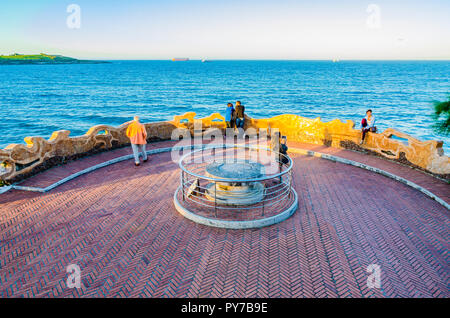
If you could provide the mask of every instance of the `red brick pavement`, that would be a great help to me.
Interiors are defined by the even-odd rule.
[[[315,151],[330,154],[369,165],[386,171],[394,174],[411,181],[419,185],[435,194],[445,201],[450,204],[450,195],[449,184],[421,171],[399,163],[381,158],[375,156],[348,150],[329,147],[321,145],[317,145],[295,142],[289,142],[289,147],[296,147]]]
[[[299,196],[299,209],[291,218],[279,224],[256,230],[223,230],[195,224],[179,215],[173,207],[172,196],[179,182],[179,167],[170,160],[169,152],[151,156],[149,162],[136,168],[132,161],[118,163],[82,176],[44,194],[12,190],[0,196],[0,297],[113,297],[409,297],[449,297],[448,243],[449,239],[449,210],[417,191],[391,179],[354,167],[317,158],[294,155],[294,186]],[[82,289],[66,288],[66,267],[70,264],[78,264],[82,271]],[[381,266],[381,289],[369,289],[366,283],[369,275],[365,270],[370,263]],[[36,183],[45,176],[45,172],[35,177]],[[123,149],[103,156],[119,155]]]

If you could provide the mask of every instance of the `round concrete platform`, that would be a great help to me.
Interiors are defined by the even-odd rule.
[[[253,179],[261,177],[264,175],[264,166],[260,163],[247,160],[236,160],[229,162],[214,162],[207,165],[205,169],[207,176],[224,179]]]
[[[250,205],[255,204],[263,200],[265,191],[264,185],[259,182],[244,182],[245,180],[259,178],[264,176],[265,167],[260,163],[247,160],[238,160],[240,159],[227,162],[212,162],[205,167],[206,176],[218,179],[243,180],[242,182],[211,182],[206,187],[205,197],[211,201],[225,205]]]
[[[249,185],[237,186],[220,185],[216,187],[215,183],[210,183],[206,186],[206,190],[205,197],[211,201],[219,204],[226,205],[250,205],[255,204],[262,201],[264,197],[265,189],[263,184],[259,182],[254,182]]]
[[[256,229],[276,224],[286,220],[294,214],[298,207],[298,196],[294,189],[292,192],[292,198],[286,208],[276,214],[265,217],[264,216],[248,220],[237,220],[238,213],[240,212],[234,211],[231,217],[225,218],[224,217],[218,218],[211,217],[211,215],[203,215],[197,210],[195,213],[191,211],[182,204],[178,198],[182,187],[179,187],[176,191],[173,198],[176,210],[182,215],[193,222],[200,224],[219,228],[237,230],[252,229]]]

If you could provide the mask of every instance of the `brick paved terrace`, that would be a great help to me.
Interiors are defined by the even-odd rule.
[[[78,177],[46,193],[12,190],[0,195],[0,297],[329,297],[449,297],[449,211],[442,205],[403,183],[357,167],[293,153],[294,186],[299,198],[298,210],[287,221],[264,228],[248,230],[225,230],[197,224],[183,217],[175,210],[172,199],[179,182],[180,172],[177,163],[172,162],[169,152],[149,156],[148,162],[136,168],[132,160],[120,162]],[[421,172],[383,159],[345,150],[313,145],[292,143],[288,146],[315,150],[364,163],[396,174],[420,185],[450,203],[448,184]],[[124,148],[84,158],[39,174],[26,180],[21,185],[45,187],[71,174],[101,162],[131,153],[131,149]],[[66,266],[76,264],[81,268],[82,288],[68,288]],[[369,288],[366,281],[371,273],[366,271],[369,264],[378,264],[381,270],[381,288]],[[173,146],[173,142],[150,143],[148,149]]]

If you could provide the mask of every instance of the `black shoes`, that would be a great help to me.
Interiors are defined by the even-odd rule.
[[[140,166],[140,163],[135,163],[135,166]],[[143,160],[143,162],[147,162],[148,161],[148,157],[147,159]]]

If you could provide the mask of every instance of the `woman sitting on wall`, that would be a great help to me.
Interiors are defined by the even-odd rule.
[[[375,118],[372,113],[372,110],[370,109],[366,111],[366,117],[363,118],[361,123],[362,137],[360,144],[363,144],[367,132],[376,132],[377,130],[376,126],[375,125]]]

